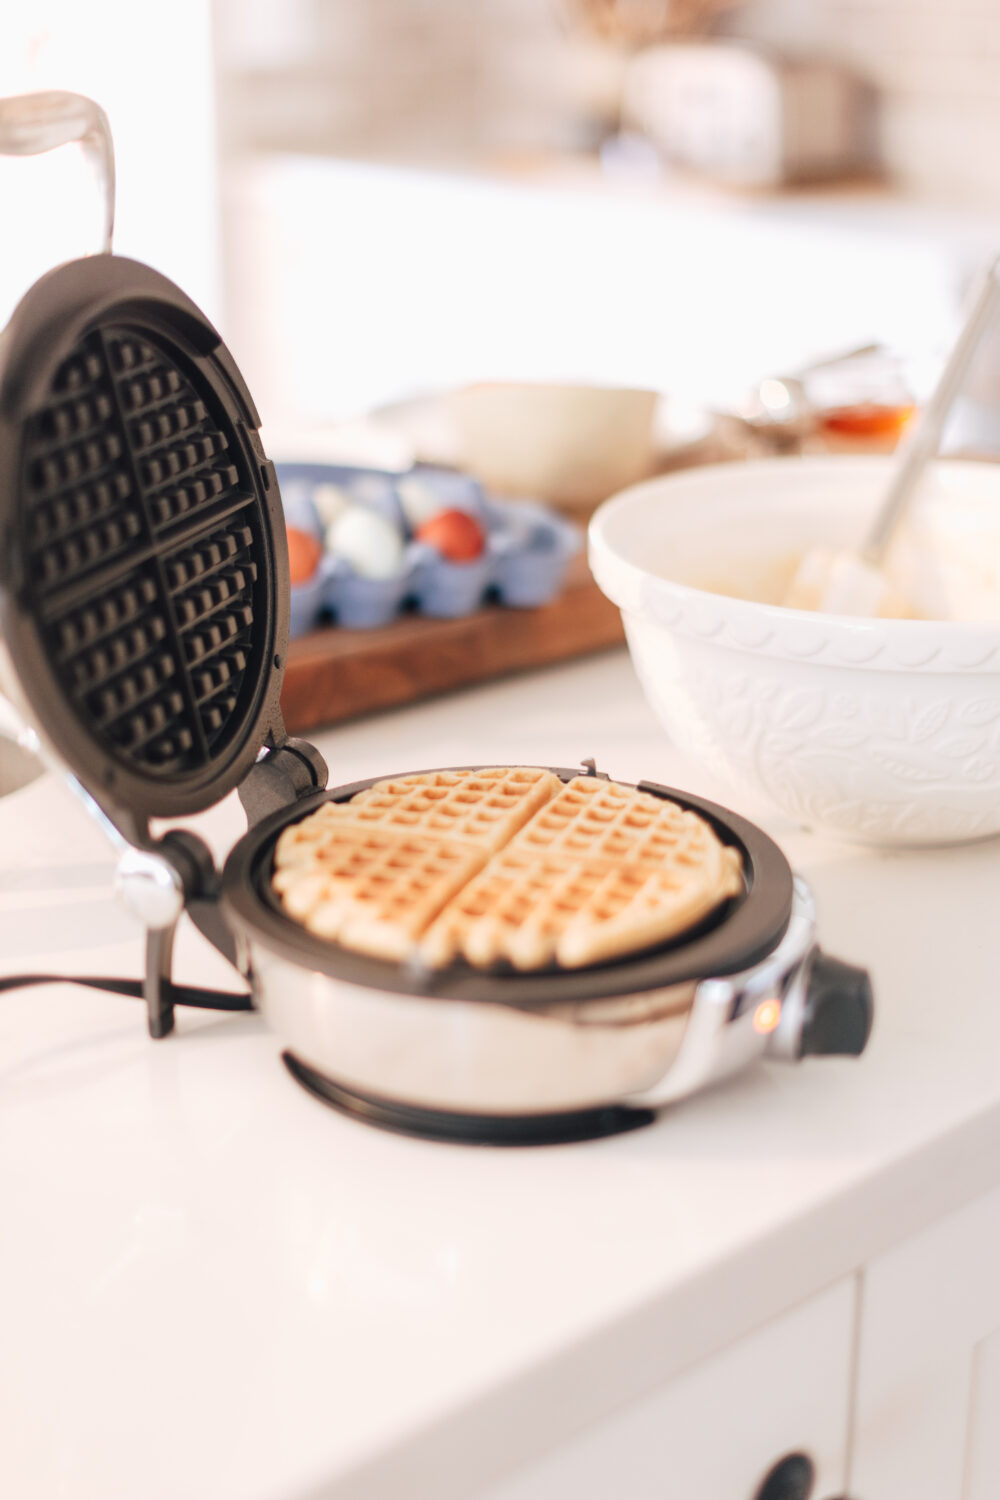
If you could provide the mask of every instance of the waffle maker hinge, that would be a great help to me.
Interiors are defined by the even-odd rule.
[[[220,886],[219,875],[212,853],[203,840],[191,831],[174,829],[154,843],[142,838],[142,847],[127,846],[117,866],[116,884],[120,897],[146,928],[144,991],[149,1032],[154,1039],[168,1036],[174,1027],[172,967],[174,941],[180,916],[186,911],[196,928],[235,967],[239,968],[235,938],[222,919],[218,901]],[[288,738],[264,750],[238,791],[250,826],[325,788],[328,777],[326,762],[309,742]]]
[[[328,768],[320,752],[310,742],[289,737],[273,748],[266,749],[251,769],[239,788],[239,797],[246,813],[249,827],[254,827],[267,817],[292,805],[301,798],[325,789],[328,779]]]

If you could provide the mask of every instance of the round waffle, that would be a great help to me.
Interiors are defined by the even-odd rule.
[[[443,966],[459,956],[482,968],[504,959],[522,971],[558,964],[569,969],[601,962],[675,938],[743,888],[739,853],[723,845],[705,820],[667,800],[597,777],[578,777],[565,784],[552,773],[532,768],[490,768],[467,772],[433,772],[377,783],[346,803],[329,803],[282,834],[276,845],[274,887],[287,913],[312,931],[361,952],[398,960],[417,953],[428,966]]]

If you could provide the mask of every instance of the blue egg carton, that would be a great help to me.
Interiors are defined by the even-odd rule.
[[[417,545],[411,542],[406,548],[403,567],[397,575],[384,579],[364,578],[344,558],[328,554],[321,565],[323,584],[323,607],[340,626],[353,629],[368,629],[388,624],[408,607],[411,602],[417,565]]]
[[[471,614],[491,599],[511,608],[535,608],[551,601],[561,589],[569,561],[581,548],[579,528],[546,507],[526,502],[507,504],[486,495],[475,480],[455,471],[420,466],[399,477],[379,470],[313,464],[278,464],[277,469],[287,523],[322,537],[323,531],[312,495],[317,484],[331,483],[343,488],[355,503],[370,504],[398,526],[407,543],[399,574],[387,579],[363,578],[345,558],[326,553],[315,578],[291,588],[291,636],[307,633],[328,616],[344,628],[367,629],[387,624],[408,610],[436,618],[458,618]],[[476,515],[486,533],[483,556],[467,563],[452,563],[431,545],[412,538],[395,485],[396,478],[417,477],[440,497],[442,509],[465,509]]]
[[[275,466],[287,524],[299,527],[322,537],[323,526],[313,497],[316,489],[323,484],[334,485],[348,496],[352,503],[365,505],[377,511],[405,534],[407,529],[405,515],[394,482],[396,476],[385,471],[356,466],[313,463],[293,463],[277,462]]]
[[[289,608],[289,636],[293,638],[309,633],[319,622],[325,608],[326,583],[321,565],[315,576],[303,584],[291,585]]]

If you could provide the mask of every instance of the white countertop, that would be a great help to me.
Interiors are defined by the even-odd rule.
[[[770,819],[675,759],[644,703],[622,652],[371,720],[320,738],[335,782],[422,765],[518,760],[571,765],[588,754],[621,779],[648,777],[719,797],[764,822],[816,890],[825,946],[874,970],[877,1028],[864,1059],[761,1064],[722,1089],[671,1109],[652,1127],[605,1142],[531,1150],[475,1149],[424,1143],[377,1132],[324,1109],[291,1081],[260,1018],[181,1014],[176,1036],[153,1044],[136,1002],[65,986],[0,995],[0,1494],[23,1500],[320,1500],[459,1499],[841,1276],[878,1250],[1000,1180],[1000,1027],[995,944],[1000,841],[948,851],[879,855],[818,839]],[[0,801],[0,964],[6,973],[34,968],[138,974],[139,935],[110,897],[108,851],[66,792],[46,778]],[[226,967],[193,935],[180,947],[179,977],[228,984]],[[233,800],[203,821],[223,846],[238,834],[240,810]]]

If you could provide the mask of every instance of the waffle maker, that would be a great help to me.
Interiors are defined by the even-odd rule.
[[[700,813],[742,858],[745,892],[682,940],[582,971],[479,972],[459,962],[438,973],[362,957],[321,941],[284,915],[270,891],[272,852],[280,830],[327,799],[345,800],[370,782],[326,790],[327,768],[315,747],[286,735],[278,704],[288,633],[289,582],[283,514],[274,471],[262,450],[255,407],[230,353],[196,306],[165,277],[134,261],[103,254],[49,271],[20,302],[0,346],[0,686],[20,717],[20,738],[63,774],[119,850],[117,890],[146,928],[145,998],[152,1037],[169,1035],[177,1003],[260,1009],[281,1040],[288,1069],[317,1097],[372,1123],[443,1139],[520,1143],[577,1139],[643,1125],[662,1106],[735,1071],[760,1054],[861,1053],[872,1022],[868,975],[819,952],[812,898],[770,837],[722,807],[646,781],[639,786]],[[179,987],[170,975],[174,931],[183,912],[249,983],[250,997]],[[189,829],[153,834],[151,820],[185,818],[215,803],[237,787],[250,825],[219,872],[206,845]],[[128,993],[141,988],[130,981],[91,981]]]

